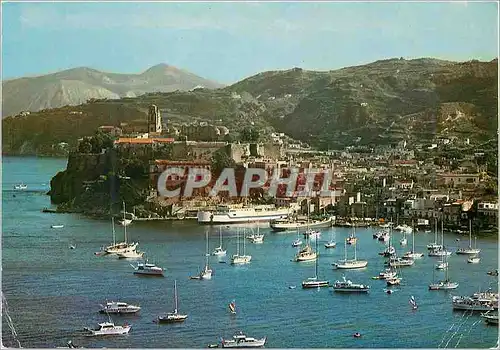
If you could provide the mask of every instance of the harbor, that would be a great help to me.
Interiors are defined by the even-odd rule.
[[[237,249],[238,234],[256,232],[256,224],[216,225],[203,226],[191,220],[174,222],[138,221],[127,226],[128,238],[138,243],[149,261],[165,269],[164,279],[135,276],[131,262],[113,255],[95,256],[95,250],[112,242],[110,220],[94,220],[74,214],[46,214],[39,210],[49,205],[47,196],[27,192],[14,197],[4,191],[3,254],[3,290],[18,339],[23,347],[49,347],[64,346],[69,339],[76,345],[91,348],[111,347],[202,348],[218,342],[220,338],[229,339],[241,329],[247,336],[267,339],[265,347],[296,348],[332,347],[347,348],[378,347],[425,347],[490,348],[496,344],[498,328],[487,325],[478,312],[453,310],[452,296],[466,296],[491,288],[497,292],[498,277],[486,274],[498,268],[498,243],[496,239],[478,238],[477,245],[481,250],[481,263],[468,265],[467,257],[453,253],[448,260],[450,264],[449,276],[460,285],[454,291],[429,291],[428,286],[439,273],[433,266],[440,259],[427,256],[427,245],[434,240],[434,234],[421,232],[415,234],[415,251],[425,253],[424,257],[402,271],[403,281],[388,295],[385,281],[372,280],[385,268],[384,258],[377,254],[388,246],[372,236],[379,228],[356,228],[358,258],[369,262],[366,268],[354,270],[335,270],[331,264],[344,258],[344,240],[352,234],[352,227],[322,228],[318,246],[318,276],[332,284],[344,275],[348,280],[371,286],[368,294],[333,293],[332,288],[302,289],[300,283],[314,275],[315,265],[314,261],[299,263],[290,261],[298,250],[291,245],[297,232],[272,233],[268,223],[259,223],[259,232],[265,236],[263,244],[246,243],[246,253],[253,257],[249,264],[234,266],[228,262]],[[98,311],[106,300],[122,301],[141,307],[140,313],[128,316],[111,316],[115,324],[129,323],[132,327],[128,335],[102,338],[84,336],[83,329],[109,320]],[[173,310],[173,281],[176,280],[180,311],[189,317],[181,324],[165,325],[152,322],[158,315]],[[222,244],[227,253],[225,257],[209,256],[209,264],[213,272],[212,280],[190,280],[205,265],[207,230],[210,253],[219,245],[222,232]],[[455,251],[457,235],[444,232],[444,244]],[[398,245],[402,232],[394,232],[396,250],[401,254],[409,249]],[[9,329],[4,327],[4,345],[14,344]],[[323,248],[334,233],[338,247],[331,249]],[[413,295],[419,308],[414,311],[408,301]],[[237,314],[229,312],[228,304],[235,300]],[[116,224],[116,234],[120,240],[124,228]],[[58,229],[50,228],[56,222],[65,227]],[[53,164],[49,175],[57,170],[57,164]],[[11,165],[5,168],[7,174],[13,170]],[[353,336],[358,331],[361,337]]]

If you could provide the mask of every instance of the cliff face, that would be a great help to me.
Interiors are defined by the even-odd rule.
[[[51,188],[49,192],[52,203],[57,204],[60,212],[76,212],[99,217],[106,217],[111,213],[118,213],[124,200],[129,208],[134,205],[143,203],[147,195],[149,180],[147,172],[147,161],[139,159],[120,158],[114,149],[110,149],[100,154],[69,153],[67,169],[58,173],[50,181]]]

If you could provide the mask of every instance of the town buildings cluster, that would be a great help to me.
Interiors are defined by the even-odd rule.
[[[298,168],[301,173],[309,169],[329,169],[333,174],[329,188],[332,192],[331,197],[318,197],[312,192],[312,202],[316,211],[328,211],[348,220],[377,219],[389,220],[433,227],[435,220],[443,221],[446,226],[459,230],[468,228],[469,219],[476,229],[497,231],[498,205],[495,175],[491,174],[481,160],[484,155],[471,145],[469,140],[443,139],[431,144],[422,144],[404,139],[396,144],[369,147],[351,146],[339,151],[317,151],[297,141],[291,143],[285,134],[275,133],[268,142],[255,143],[222,141],[221,137],[231,133],[227,128],[210,128],[208,124],[198,127],[186,127],[172,135],[161,118],[159,109],[151,105],[148,118],[148,133],[131,133],[125,136],[122,130],[115,126],[101,126],[99,130],[115,137],[114,149],[126,157],[137,157],[147,162],[150,184],[148,201],[153,202],[157,205],[172,205],[176,208],[171,213],[215,204],[219,201],[240,201],[242,198],[210,198],[208,188],[195,191],[192,198],[162,199],[155,187],[159,177],[168,166],[185,167],[187,176],[189,168],[198,167],[213,170],[213,159],[216,152],[222,153],[238,167],[264,169],[270,174],[284,175],[289,168]],[[442,147],[450,148],[450,144],[468,148],[460,153],[461,157],[449,162],[440,161]],[[266,198],[278,205],[289,205],[302,201],[295,195],[287,197],[283,191],[275,198]],[[186,177],[169,179],[171,186],[178,186],[185,182]],[[303,183],[299,182],[294,194],[303,190]],[[417,156],[424,151],[425,157]],[[266,195],[264,186],[262,197]]]

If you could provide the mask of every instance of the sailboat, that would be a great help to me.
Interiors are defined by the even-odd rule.
[[[415,230],[413,226],[414,226],[412,221],[412,249],[410,252],[406,252],[403,256],[403,258],[418,259],[423,258],[424,254],[415,252]]]
[[[135,250],[138,244],[139,243],[132,242],[134,243],[128,243],[127,240],[127,230],[125,225],[124,228],[124,241],[122,242],[116,243],[116,237],[114,225],[114,219],[112,216],[112,228],[113,240],[113,244],[105,248],[104,251],[107,254],[111,254],[124,253],[128,251]],[[125,202],[123,202],[123,206],[124,216],[125,218]]]
[[[334,239],[334,234],[332,231],[330,239],[326,244],[325,242],[325,248],[334,248],[336,247],[336,243]]]
[[[449,268],[446,268],[445,271],[445,279],[440,281],[431,283],[429,286],[429,290],[445,290],[456,289],[459,285],[459,283],[450,281],[448,273],[449,273]],[[447,255],[443,256],[444,262],[448,263],[447,262]],[[449,267],[449,263],[448,266]]]
[[[428,255],[431,256],[440,256],[447,255],[445,256],[451,255],[451,251],[448,251],[444,245],[444,224],[442,220],[441,222],[441,234],[442,236],[440,248],[431,250]]]
[[[220,244],[219,247],[215,248],[215,249],[212,253],[212,255],[222,257],[220,256],[225,256],[227,251],[223,249],[222,244],[222,236],[221,227],[219,227]]]
[[[354,245],[354,259],[350,260],[347,259],[347,240],[344,241],[345,245],[344,249],[345,253],[344,254],[344,259],[332,264],[334,266],[338,269],[355,269],[367,267],[368,261],[364,260],[357,260],[356,249],[356,245]]]
[[[435,218],[435,237],[434,242],[427,245],[427,249],[432,250],[438,250],[443,248],[443,246],[442,245],[437,243],[438,241],[438,235],[437,222],[437,218]]]
[[[250,238],[249,236],[251,242],[255,244],[259,244],[263,243],[264,234],[260,234],[260,232],[258,224],[257,225],[257,234],[253,234]]]
[[[159,323],[176,323],[183,322],[187,319],[188,315],[179,314],[178,311],[178,298],[177,294],[176,279],[174,282],[174,301],[175,307],[173,312],[167,313],[163,315],[158,316],[157,321]]]
[[[208,235],[208,230],[206,233],[206,255],[205,253],[206,259],[206,263],[204,268],[199,274],[199,275],[191,277],[191,279],[201,279],[208,280],[212,278],[212,269],[210,269],[209,264],[209,259],[210,253],[209,255]]]
[[[318,259],[316,259],[315,262],[315,276],[306,280],[305,279],[302,283],[302,288],[313,288],[328,287],[329,285],[329,281],[319,279],[318,276]],[[318,241],[316,238],[316,252],[318,249]]]
[[[300,238],[299,229],[297,229],[297,239],[295,239],[292,243],[292,247],[297,247],[303,244],[302,240]]]
[[[346,239],[347,244],[351,245],[355,245],[357,242],[357,237],[355,235],[355,226],[353,226],[353,231]]]
[[[310,244],[311,238],[310,231],[305,231],[304,236],[306,240],[306,246],[298,251],[294,259],[297,262],[312,261],[317,259],[317,252],[313,250]]]
[[[476,239],[475,242],[474,248],[472,248],[472,239],[471,220],[469,220],[469,244],[468,248],[461,248],[457,249],[456,254],[469,255],[476,255],[480,253],[480,249],[477,249],[476,246]]]
[[[418,307],[418,306],[415,300],[414,296],[411,296],[410,301],[409,299],[409,304],[412,305],[412,310],[416,310]]]
[[[235,300],[233,300],[228,306],[231,314],[236,314],[236,307]]]
[[[237,253],[231,257],[231,264],[235,265],[242,264],[246,264],[250,263],[252,257],[250,255],[246,255],[246,249],[245,238],[243,241],[243,255],[240,255],[239,231],[238,230],[237,237]]]

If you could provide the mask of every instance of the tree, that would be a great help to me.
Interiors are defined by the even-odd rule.
[[[256,142],[258,141],[260,136],[258,130],[254,128],[249,127],[245,127],[241,132],[241,140],[245,142]]]
[[[214,152],[214,153],[211,160],[212,164],[212,168],[215,173],[219,173],[225,168],[235,168],[236,164],[234,160],[228,155],[224,148],[222,148]]]

